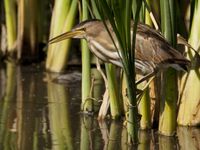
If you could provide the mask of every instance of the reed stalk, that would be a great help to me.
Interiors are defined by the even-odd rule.
[[[91,69],[91,73],[92,79],[91,86],[93,85],[92,97],[97,100],[93,101],[94,111],[95,112],[101,111],[99,110],[101,109],[99,109],[101,105],[101,103],[99,103],[99,100],[103,99],[102,98],[102,96],[105,90],[104,85],[105,84],[102,76],[99,71],[95,68],[93,68]]]
[[[144,92],[143,90],[144,93],[140,101],[139,108],[138,106],[139,112],[141,115],[142,116],[140,122],[140,129],[146,130],[144,129],[150,129],[151,127],[151,120],[150,105],[150,99],[149,92],[149,88],[147,88],[147,90],[146,88]]]
[[[157,125],[159,121],[159,111],[160,95],[161,91],[160,93],[161,86],[160,81],[160,73],[157,75],[156,75],[150,84],[148,88],[149,92],[149,96],[150,112],[148,112],[148,117],[150,117],[151,121],[152,122],[148,124],[151,125],[153,125],[152,124]],[[159,0],[146,0],[146,4],[149,6],[144,5],[146,6],[145,21],[145,23],[151,26],[154,26],[157,31],[159,28],[159,24],[160,23],[156,22],[156,18],[160,17],[159,16]],[[152,17],[152,13],[150,16],[150,12],[153,13],[154,19]],[[141,118],[141,123],[143,119],[144,118]],[[145,92],[144,94],[146,94]]]
[[[81,107],[83,111],[90,111],[90,113],[93,109],[93,104],[92,100],[88,98],[90,96],[91,84],[91,74],[90,61],[91,63],[90,54],[90,50],[88,49],[87,42],[85,40],[81,40],[82,58],[82,107]],[[82,0],[82,16],[81,20],[83,21],[88,19],[88,10],[87,6],[88,4],[88,0]]]
[[[197,49],[197,53],[193,53],[195,52],[190,50],[188,52],[188,56],[187,56],[191,61],[191,69],[188,73],[183,76],[182,80],[180,98],[180,105],[178,114],[178,118],[177,120],[178,124],[186,126],[196,126],[200,124],[200,114],[199,110],[200,96],[200,78],[199,71],[200,73],[199,65],[199,61],[200,59],[198,53],[200,54],[200,49],[199,51],[200,45],[200,25],[200,2],[196,0],[194,2],[194,12],[192,21],[190,34],[189,39],[189,43],[196,51]]]
[[[112,119],[116,119],[120,117],[122,113],[122,109],[120,108],[123,106],[120,106],[121,102],[120,104],[119,93],[119,86],[117,84],[116,71],[116,67],[114,65],[110,64],[106,64],[105,66],[106,68],[106,72],[108,83],[108,89],[109,95],[110,107],[111,115]]]
[[[39,5],[38,8],[39,6],[37,13],[37,17],[38,27],[37,32],[38,30],[38,41],[41,42],[46,42],[46,39],[47,41],[49,34],[48,36],[49,32],[49,28],[46,27],[49,27],[49,23],[50,23],[49,19],[50,15],[49,17],[49,11],[51,10],[47,9],[50,7],[48,7],[49,5],[49,1],[47,0],[42,0],[44,1],[39,1]]]
[[[51,23],[50,35],[50,39],[64,32],[69,31],[72,27],[75,21],[76,14],[78,5],[78,0],[72,0],[74,1],[68,0],[56,0],[53,12]],[[53,72],[61,72],[65,70],[66,64],[68,60],[71,41],[70,39],[55,44],[49,45],[48,49],[46,65],[46,69]]]
[[[128,116],[127,130],[128,134],[128,143],[130,144],[137,143],[138,141],[138,110],[136,96],[135,76],[135,65],[132,64],[135,64],[135,43],[136,35],[137,25],[139,18],[139,14],[142,3],[141,1],[136,0],[137,7],[136,12],[134,16],[134,22],[135,20],[132,37],[130,35],[131,27],[130,29],[131,13],[132,1],[127,2],[125,6],[126,9],[125,16],[128,19],[126,20],[125,18],[125,26],[126,36],[128,43],[125,42],[125,40],[122,40],[127,47],[129,49],[123,48],[122,44],[121,42],[122,54],[123,68],[125,72],[125,76],[127,85],[128,97],[129,101]],[[121,38],[123,38],[123,34],[122,33]],[[131,40],[132,38],[132,42]]]
[[[38,61],[40,58],[40,50],[42,49],[41,44],[42,43],[46,42],[47,38],[47,30],[49,30],[47,25],[48,21],[47,13],[48,15],[49,10],[47,10],[48,1],[42,1],[40,4],[38,0],[20,0],[18,1],[17,14],[18,19],[17,22],[17,33],[18,31],[17,38],[17,58],[18,60],[22,60],[24,62],[29,62]]]
[[[117,86],[117,80],[116,71],[117,71],[115,66],[111,64],[107,64],[106,62],[105,66],[106,70],[106,74],[108,83],[107,82],[108,86],[109,97],[110,107],[111,115],[112,119],[116,119],[122,116],[123,110],[123,106],[120,105],[122,104],[120,100],[119,90],[119,86]]]
[[[29,46],[29,51],[27,51],[26,47],[23,50],[25,55],[23,55],[23,58],[24,60],[26,56],[28,60],[28,61],[33,60],[37,60],[38,54],[38,34],[37,30],[38,26],[37,13],[37,7],[38,3],[37,0],[28,0],[28,2],[25,2],[25,33],[25,37],[24,39],[25,41],[24,46],[26,46],[25,44],[28,44]]]
[[[176,128],[176,113],[177,107],[176,105],[178,96],[177,83],[177,77],[175,69],[169,68],[165,73],[163,77],[162,84],[163,82],[162,89],[162,95],[160,107],[160,113],[159,128],[159,132],[164,135],[171,136],[175,134]],[[172,0],[160,0],[161,16],[161,20],[162,32],[166,39],[174,46],[176,45],[176,26],[175,22],[176,16],[175,2]]]
[[[150,14],[147,8],[145,10],[145,23],[151,26],[152,26],[152,20],[150,16]],[[151,4],[152,0],[146,0],[147,3],[150,8],[151,6]]]
[[[18,32],[17,39],[18,39],[17,48],[17,59],[20,60],[22,56],[23,38],[24,40],[24,28],[25,16],[25,12],[24,14],[25,10],[25,5],[24,7],[25,3],[25,0],[22,0],[18,1],[18,13],[17,11],[18,15],[18,20],[17,25],[18,23],[18,29],[17,27]]]
[[[143,91],[144,92],[139,104],[138,108],[141,115],[142,116],[140,122],[140,129],[146,130],[144,129],[150,129],[151,127],[151,121],[150,104],[149,87],[146,87],[148,88]],[[143,1],[142,9],[140,11],[140,22],[142,22],[146,24],[151,25],[151,19],[149,13],[144,4],[144,3]],[[141,86],[141,87],[145,86],[146,82],[142,83],[137,87],[137,88]],[[147,1],[148,3],[149,5],[149,1]],[[135,10],[133,9],[133,11],[137,11]]]
[[[17,33],[17,29],[16,10],[16,1],[14,0],[4,0],[5,12],[6,18],[7,38],[7,45],[8,49],[7,47],[9,53],[13,53],[16,49],[15,50],[16,46]]]

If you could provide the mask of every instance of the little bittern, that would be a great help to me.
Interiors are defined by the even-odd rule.
[[[135,49],[135,63],[136,73],[144,75],[148,78],[154,75],[157,71],[162,70],[169,67],[173,67],[177,70],[187,70],[187,68],[190,63],[182,54],[173,48],[159,32],[146,25],[139,23],[137,26],[136,40]],[[95,19],[96,20],[89,20],[82,22],[74,27],[71,31],[67,32],[56,37],[50,40],[49,43],[54,43],[66,39],[71,38],[86,39],[87,42],[90,49],[97,57],[103,61],[112,63],[118,66],[122,67],[122,63],[120,57],[120,51],[118,52],[103,22]],[[106,24],[110,33],[111,34],[118,49],[119,49],[119,45],[117,39],[113,30],[109,22],[105,21]],[[132,31],[133,29],[134,23],[132,20],[131,25]]]

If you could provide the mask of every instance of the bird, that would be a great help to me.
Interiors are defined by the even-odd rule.
[[[137,26],[135,48],[135,72],[143,76],[143,78],[136,82],[138,84],[148,79],[153,76],[155,76],[158,71],[164,70],[171,67],[177,70],[182,70],[187,71],[190,64],[190,61],[177,50],[170,45],[170,44],[164,37],[160,32],[147,25],[142,23],[138,23]],[[109,21],[107,19],[104,23],[102,20],[94,19],[90,19],[92,20],[87,20],[80,23],[72,28],[71,31],[66,32],[49,40],[49,44],[55,43],[63,40],[71,38],[80,39],[86,39],[89,48],[94,55],[102,61],[111,63],[115,65],[123,68],[121,57],[120,48],[117,38]],[[131,21],[131,34],[133,33],[134,21]]]

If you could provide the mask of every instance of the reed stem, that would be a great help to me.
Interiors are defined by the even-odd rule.
[[[166,72],[163,77],[162,84],[163,82],[162,89],[162,95],[160,107],[160,115],[159,128],[159,132],[164,135],[171,136],[175,135],[176,127],[176,114],[177,104],[176,106],[178,96],[177,83],[177,75],[175,70],[171,68],[169,68]],[[160,0],[161,14],[161,18],[162,32],[167,40],[174,46],[176,46],[176,25],[175,21],[176,17],[175,2],[172,0]]]
[[[77,11],[78,4],[78,0],[72,0],[74,1],[68,0],[59,0],[55,1],[54,11],[52,16],[51,27],[50,35],[50,39],[60,34],[70,30],[74,24]],[[71,40],[69,39],[55,44],[49,45],[48,49],[46,65],[46,69],[53,72],[63,72],[67,65],[69,55]]]
[[[183,76],[181,85],[180,106],[178,114],[178,118],[177,121],[179,125],[190,126],[198,126],[200,123],[199,103],[200,103],[200,85],[199,64],[199,56],[200,52],[199,50],[200,46],[199,42],[200,36],[200,2],[198,1],[194,1],[194,12],[193,17],[190,34],[189,39],[189,43],[193,48],[197,50],[197,53],[191,50],[188,51],[188,55],[187,56],[191,61],[191,69],[188,73]]]
[[[91,77],[90,58],[90,50],[88,49],[87,42],[85,40],[81,40],[82,58],[82,110],[85,111],[91,111],[93,110],[93,106],[92,103],[93,103],[91,99],[86,99],[90,96],[91,82]],[[88,7],[87,9],[88,0],[82,0],[82,16],[81,20],[83,21],[88,19]]]
[[[15,44],[17,36],[17,28],[16,23],[17,25],[16,18],[16,11],[15,0],[4,0],[5,11],[6,19],[7,36],[7,40],[8,52],[12,53],[13,52],[15,51]]]

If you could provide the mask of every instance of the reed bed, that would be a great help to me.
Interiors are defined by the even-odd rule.
[[[120,49],[118,49],[122,55],[123,71],[119,71],[119,69],[111,64],[103,64],[101,61],[98,70],[104,79],[106,91],[104,95],[102,105],[100,108],[99,119],[103,119],[109,116],[113,119],[123,118],[128,132],[127,136],[130,143],[138,143],[138,129],[151,129],[153,124],[157,126],[160,134],[173,137],[177,129],[177,125],[192,126],[198,126],[200,123],[199,103],[200,99],[200,77],[199,72],[200,58],[199,54],[200,40],[200,18],[200,4],[198,0],[180,2],[171,0],[150,0],[146,1],[132,0],[127,1],[113,0],[57,0],[49,4],[47,0],[43,2],[30,0],[25,3],[25,1],[4,0],[4,7],[5,17],[1,13],[2,24],[6,24],[6,29],[7,53],[2,52],[0,57],[4,60],[9,60],[11,58],[17,61],[26,60],[30,62],[35,62],[35,60],[40,58],[40,44],[46,42],[46,55],[45,68],[50,72],[56,72],[60,73],[66,71],[72,47],[70,39],[53,45],[48,45],[48,40],[65,32],[71,30],[76,23],[94,18],[105,20],[110,22],[115,33],[119,44]],[[174,48],[183,52],[192,63],[187,73],[182,72],[178,72],[171,68],[157,76],[153,82],[139,97],[136,93],[136,89],[143,85],[135,86],[136,75],[134,62],[135,54],[134,48],[137,29],[135,25],[131,35],[130,23],[133,19],[136,25],[139,21],[145,23],[160,31]],[[93,112],[96,99],[92,97],[93,87],[93,78],[91,74],[91,60],[94,56],[89,51],[86,41],[82,40],[80,46],[82,50],[82,101],[81,110],[84,112]],[[42,19],[50,29],[46,32],[41,28],[44,27]],[[37,11],[38,5],[41,4],[39,14]],[[180,49],[177,43],[184,45]],[[6,41],[2,37],[0,41]],[[30,13],[30,17],[26,15]],[[177,36],[178,33],[182,36]],[[98,102],[102,99],[97,99]],[[64,112],[65,116],[68,113]],[[49,14],[45,13],[47,10]],[[42,8],[48,8],[43,10]]]

